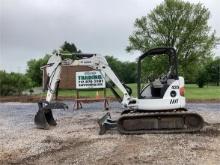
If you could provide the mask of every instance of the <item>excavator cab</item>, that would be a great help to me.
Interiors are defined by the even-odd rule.
[[[178,80],[177,62],[177,58],[175,49],[171,48],[155,48],[157,49],[152,49],[149,51],[141,55],[138,59],[138,71],[137,84],[138,98],[141,99],[156,99],[163,98],[164,95],[168,87],[176,80]],[[163,64],[165,65],[159,67],[157,66],[153,66],[155,67],[150,70],[147,71],[149,72],[144,71],[142,66],[147,62],[151,62],[152,64],[153,60],[156,64],[158,60],[160,64],[158,65]],[[142,81],[144,80],[149,82],[142,87],[141,87],[144,82]],[[159,57],[160,59],[162,55],[163,61],[161,60],[159,61]],[[152,66],[148,64],[144,66],[146,67],[145,68],[149,66]],[[147,78],[142,75],[146,75],[147,73]],[[158,68],[162,69],[160,70],[156,69]],[[150,60],[147,59],[150,58]]]
[[[119,132],[123,134],[132,134],[155,133],[179,133],[194,132],[198,131],[202,128],[204,123],[203,119],[199,114],[187,112],[187,109],[185,109],[185,99],[184,94],[181,89],[184,89],[184,77],[178,76],[177,63],[177,57],[176,52],[174,48],[156,48],[150,50],[143,54],[138,58],[137,75],[137,98],[135,101],[133,100],[129,103],[127,109],[122,112],[121,115],[117,121],[113,121],[109,113],[108,113],[101,118],[98,123],[100,127],[100,134],[104,134],[108,130],[116,127]],[[151,65],[156,63],[157,65]],[[162,64],[161,66],[158,65]]]

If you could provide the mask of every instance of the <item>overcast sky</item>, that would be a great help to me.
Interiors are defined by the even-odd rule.
[[[125,49],[128,44],[128,37],[132,32],[135,19],[149,13],[154,7],[162,2],[162,0],[79,0],[0,0],[0,70],[5,70],[9,72],[13,71],[25,73],[27,60],[43,57],[47,53],[51,53],[53,49],[60,47],[64,41],[72,42],[85,53],[100,53],[104,55],[113,55],[121,60],[133,61],[139,55],[138,51],[132,54],[127,53]],[[220,36],[220,23],[219,19],[220,13],[220,0],[194,0],[191,2],[202,2],[211,12],[211,17],[209,24],[217,31],[217,35]],[[220,46],[215,52],[220,55]]]

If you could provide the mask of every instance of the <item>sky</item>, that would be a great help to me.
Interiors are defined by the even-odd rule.
[[[132,33],[134,29],[134,23],[135,19],[148,14],[152,10],[163,1],[161,0],[79,0],[0,0],[0,70],[5,70],[8,72],[18,72],[25,73],[27,66],[27,60],[42,58],[45,54],[49,53],[58,48],[66,41],[74,43],[77,47],[85,53],[98,53],[104,55],[111,55],[123,61],[133,61],[141,54],[138,52],[128,53],[124,50],[128,44],[128,38]],[[220,12],[219,8],[220,4],[220,0],[189,0],[195,3],[200,2],[206,6],[211,11],[211,18],[209,21],[209,25],[217,31],[217,36],[220,36],[220,22],[219,20]],[[220,56],[220,44],[214,52]]]

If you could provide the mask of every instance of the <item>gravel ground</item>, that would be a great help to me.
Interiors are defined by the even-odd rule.
[[[220,164],[220,103],[204,104],[188,104],[188,110],[195,111],[203,116],[205,121],[209,123],[200,133],[192,134],[156,134],[134,135],[120,135],[117,131],[113,131],[101,136],[97,134],[99,129],[96,120],[107,112],[103,110],[102,103],[92,103],[84,105],[84,109],[73,111],[72,102],[67,102],[70,108],[66,111],[60,110],[53,110],[54,116],[57,120],[58,125],[48,130],[41,130],[36,128],[33,122],[34,115],[37,111],[37,105],[33,103],[0,103],[0,164],[101,164],[99,165],[108,164],[216,164]],[[117,118],[121,112],[120,103],[110,102],[112,117]]]

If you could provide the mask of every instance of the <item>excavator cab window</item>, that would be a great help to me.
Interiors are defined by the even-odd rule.
[[[138,98],[151,98],[149,99],[158,98],[162,98],[170,84],[177,79],[178,79],[177,66],[177,59],[175,49],[171,48],[155,48],[157,49],[152,49],[140,56],[138,60],[138,71],[137,84]]]

